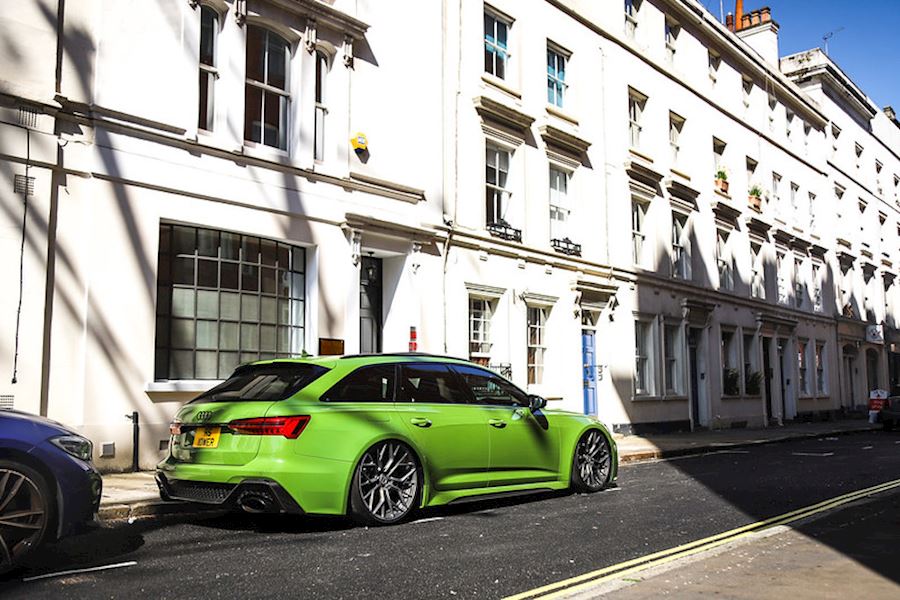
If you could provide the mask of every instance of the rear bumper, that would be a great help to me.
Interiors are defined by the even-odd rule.
[[[258,513],[304,514],[304,510],[282,486],[276,482],[268,479],[246,479],[237,484],[170,479],[163,473],[157,473],[156,480],[162,499],[179,500],[221,507],[227,509],[241,509],[247,512]]]

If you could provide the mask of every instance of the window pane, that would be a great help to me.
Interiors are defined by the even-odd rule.
[[[197,321],[196,342],[196,347],[202,349],[216,349],[218,345],[218,323],[214,321]]]
[[[302,299],[304,296],[304,284],[305,278],[303,274],[293,273],[291,279],[292,282],[291,287],[291,298]]]
[[[264,352],[276,352],[276,326],[262,325],[260,328],[260,349]]]
[[[219,234],[217,231],[205,229],[199,229],[197,232],[198,254],[201,256],[216,257],[218,256]]]
[[[239,363],[239,356],[237,353],[229,352],[220,352],[218,361],[219,365],[218,379],[223,379],[228,378],[233,371],[235,370]]]
[[[276,299],[268,297],[261,297],[261,309],[260,320],[261,322],[275,324],[277,321],[277,303]]]
[[[254,324],[241,324],[241,350],[247,350],[258,351],[259,347],[259,326]]]
[[[216,379],[218,368],[216,352],[201,352],[196,352],[196,373],[195,377],[198,379]]]
[[[238,324],[224,322],[220,324],[220,329],[219,348],[222,350],[239,350],[239,328]]]
[[[172,227],[173,241],[173,246],[172,250],[174,254],[182,254],[193,255],[196,249],[195,238],[195,229],[191,227],[177,226]]]
[[[242,262],[259,263],[260,243],[260,238],[244,236],[241,241],[241,249],[242,253],[241,258]]]
[[[277,348],[279,352],[283,352],[285,353],[290,352],[290,327],[278,327],[278,346]]]
[[[197,293],[197,317],[213,319],[217,318],[219,314],[219,293],[214,291],[200,290]]]
[[[266,31],[256,26],[247,26],[246,72],[246,78],[261,82],[265,82],[264,45]]]
[[[244,137],[246,140],[258,143],[262,142],[262,90],[247,84],[245,95],[245,128]]]
[[[244,321],[259,321],[259,296],[247,294],[241,294],[241,319]]]
[[[291,302],[291,324],[295,326],[304,326],[304,304],[303,302],[295,300]]]
[[[218,29],[217,18],[217,14],[211,7],[203,6],[201,10],[200,53],[200,63],[206,65],[215,66],[215,58],[214,53],[215,43],[215,36]]]
[[[169,375],[169,379],[194,379],[193,358],[193,351],[172,351],[170,354]]]
[[[290,324],[290,302],[287,300],[279,300],[278,303],[279,310],[278,311],[278,324]]]
[[[277,294],[282,297],[288,297],[290,294],[290,275],[288,271],[283,271],[279,269],[277,277],[278,281],[277,290]]]
[[[276,270],[271,268],[261,268],[261,289],[263,293],[272,294],[276,294]]]
[[[422,365],[401,365],[401,374],[398,401],[422,403],[452,403],[461,404],[467,402],[467,395],[459,386],[457,377],[444,365],[434,364],[424,364]]]
[[[259,267],[253,265],[241,264],[241,289],[244,291],[259,291]]]
[[[216,260],[208,260],[198,259],[197,266],[197,285],[203,287],[218,287],[218,273],[219,267]]]
[[[305,249],[301,247],[293,247],[292,252],[292,259],[291,270],[302,273],[305,272]]]
[[[263,143],[268,146],[284,149],[283,138],[284,134],[281,115],[282,111],[281,103],[282,99],[280,95],[268,92],[264,92],[264,136]]]
[[[221,318],[229,320],[238,320],[240,315],[240,295],[236,293],[222,292],[220,300],[221,302]]]
[[[321,400],[331,402],[368,402],[391,401],[393,397],[395,365],[374,365],[355,370],[322,395]]]
[[[194,321],[190,319],[172,319],[171,340],[172,346],[178,348],[193,348],[195,339],[194,330]]]
[[[286,69],[287,57],[287,45],[281,38],[271,32],[267,32],[268,41],[267,50],[267,57],[268,65],[266,83],[274,87],[285,90],[287,89],[287,73]]]
[[[220,237],[221,251],[221,257],[226,259],[239,260],[240,236],[232,233],[222,232]]]
[[[174,259],[173,274],[173,282],[179,284],[194,285],[194,258],[183,258],[179,257]]]
[[[265,265],[275,266],[277,258],[276,243],[269,240],[261,240],[260,247],[261,245],[261,262]]]
[[[172,292],[172,313],[174,316],[187,317],[193,317],[194,313],[195,291],[191,289],[175,288]]]
[[[238,263],[223,262],[220,267],[221,275],[221,281],[220,285],[224,289],[236,290],[239,289],[239,268]]]

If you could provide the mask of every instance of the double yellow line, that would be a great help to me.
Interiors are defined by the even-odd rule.
[[[686,557],[703,552],[770,528],[800,520],[868,496],[900,487],[900,478],[839,496],[771,518],[750,524],[682,545],[610,566],[528,591],[508,597],[504,600],[547,600],[569,596],[610,580],[619,578]]]

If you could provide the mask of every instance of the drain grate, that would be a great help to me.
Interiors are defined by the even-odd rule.
[[[21,175],[14,175],[14,192],[18,194],[23,194],[26,196],[32,196],[34,193],[35,178],[31,176]]]
[[[0,395],[0,410],[14,410],[14,395]]]

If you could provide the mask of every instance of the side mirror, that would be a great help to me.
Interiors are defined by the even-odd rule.
[[[547,400],[539,395],[530,394],[528,395],[529,407],[532,412],[539,410],[543,408],[547,405]]]

